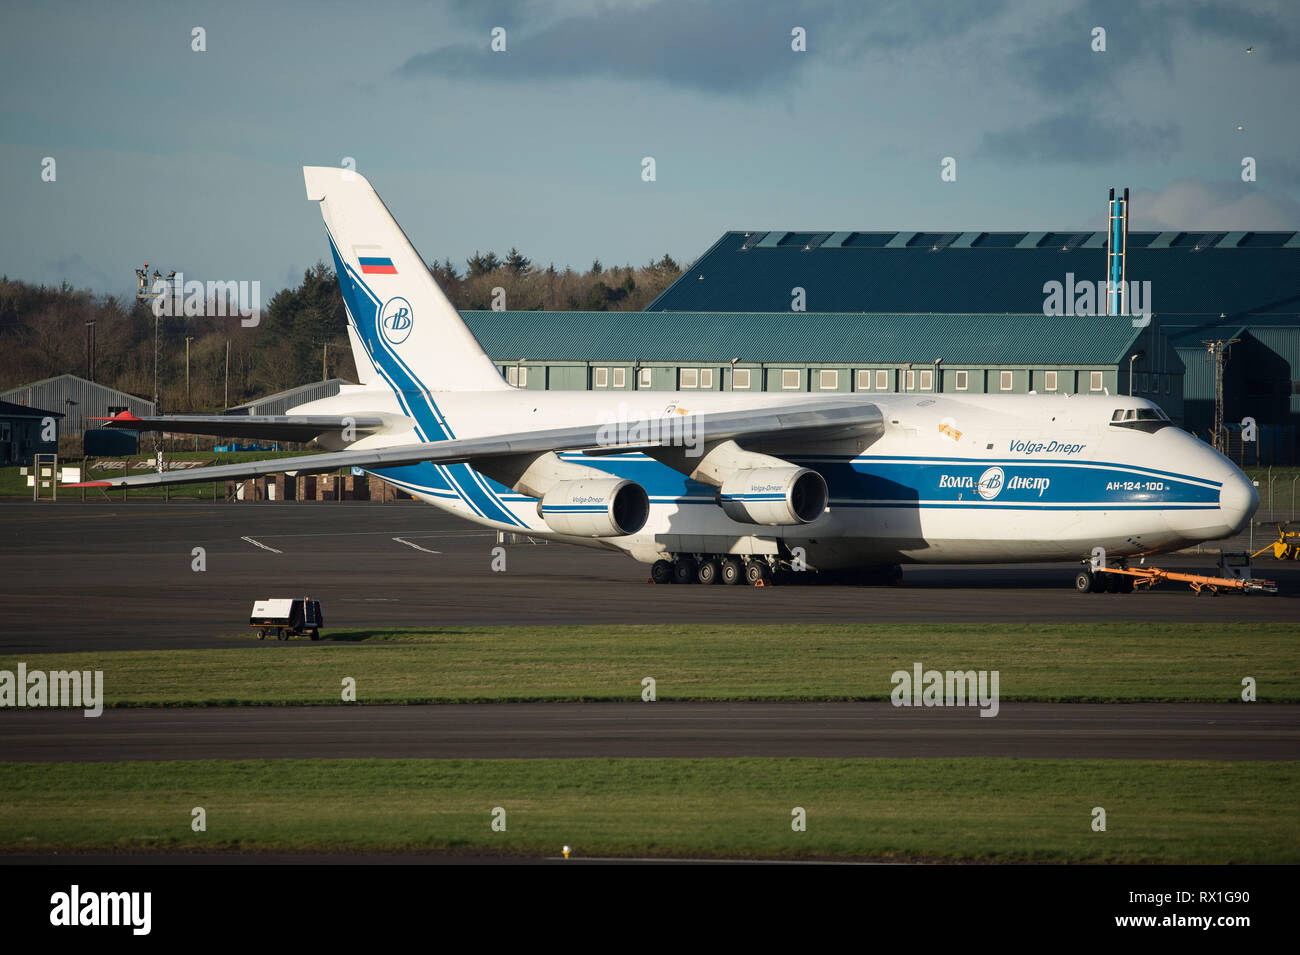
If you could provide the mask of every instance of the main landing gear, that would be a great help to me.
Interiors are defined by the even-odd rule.
[[[673,560],[658,560],[651,566],[651,581],[656,584],[718,584],[735,585],[743,582],[755,586],[763,586],[771,584],[775,572],[771,563],[762,558],[741,559],[730,555],[675,555]]]
[[[657,560],[650,569],[650,581],[656,584],[713,584],[763,586],[801,584],[879,585],[902,586],[902,567],[896,564],[873,567],[817,571],[810,569],[795,570],[791,562],[774,557],[700,554],[675,554],[671,560]]]

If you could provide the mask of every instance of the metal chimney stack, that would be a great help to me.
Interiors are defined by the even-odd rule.
[[[1127,315],[1129,310],[1128,293],[1126,281],[1126,251],[1128,232],[1128,209],[1129,189],[1125,187],[1122,198],[1116,199],[1114,187],[1110,189],[1108,207],[1107,272],[1107,294],[1106,315]]]

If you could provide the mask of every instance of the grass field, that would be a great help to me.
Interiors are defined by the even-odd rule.
[[[1256,678],[1260,702],[1300,702],[1300,648],[1295,625],[1109,623],[1080,625],[699,625],[473,628],[420,631],[327,631],[323,641],[258,644],[252,635],[231,638],[231,649],[79,653],[0,657],[0,669],[14,670],[21,659],[29,668],[103,670],[107,705],[340,704],[342,678],[355,678],[358,703],[638,700],[643,677],[654,677],[659,700],[887,700],[893,671],[921,662],[926,668],[999,670],[1002,701],[1239,701],[1243,676]]]
[[[721,759],[567,760],[298,760],[72,764],[0,763],[0,850],[233,848],[241,849],[504,851],[553,855],[570,843],[579,855],[832,856],[1057,862],[1294,863],[1300,860],[1300,815],[1278,809],[1300,804],[1300,764],[982,759],[951,760]],[[191,831],[192,808],[205,808],[207,832]],[[792,831],[793,808],[806,809],[807,831]],[[505,808],[506,831],[491,830],[493,808]],[[1106,811],[1106,832],[1092,831],[1093,808]]]

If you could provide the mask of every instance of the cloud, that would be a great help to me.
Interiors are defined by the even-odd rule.
[[[1134,212],[1131,228],[1149,230],[1238,230],[1283,231],[1300,230],[1300,203],[1287,196],[1262,190],[1248,183],[1212,182],[1192,178],[1178,180],[1155,192],[1139,191],[1131,196]]]
[[[1028,123],[1023,127],[986,132],[977,151],[981,154],[1030,162],[1065,162],[1083,164],[1102,163],[1131,156],[1169,158],[1180,143],[1181,133],[1178,125],[1168,124],[1145,126],[1137,122],[1095,117],[1086,113],[1074,114],[1064,112]]]
[[[1158,62],[1172,75],[1174,68],[1176,39],[1183,35],[1200,36],[1237,47],[1244,54],[1245,46],[1254,46],[1257,55],[1280,63],[1300,60],[1300,7],[1289,1],[1276,5],[1254,3],[1255,10],[1240,2],[1189,2],[1185,0],[1092,0],[1041,23],[1036,31],[1015,36],[1009,61],[1020,65],[1039,91],[1063,96],[1087,91],[1095,96],[1099,87],[1115,90],[1121,86],[1126,71],[1141,63]],[[1102,53],[1091,50],[1092,28],[1106,29],[1107,51]]]
[[[1197,178],[1186,178],[1173,181],[1160,190],[1134,189],[1130,194],[1132,212],[1130,228],[1137,231],[1300,231],[1300,203],[1288,196],[1260,189],[1256,184],[1227,181],[1212,182]],[[1103,212],[1090,220],[1089,227],[1105,230],[1105,216]]]
[[[480,43],[447,45],[409,58],[396,72],[406,77],[435,76],[464,80],[535,81],[607,76],[629,81],[647,80],[714,93],[735,94],[787,83],[808,64],[825,57],[847,66],[864,56],[885,56],[962,33],[1000,9],[1002,1],[969,8],[952,6],[942,0],[889,0],[864,11],[851,4],[814,0],[795,7],[777,0],[752,0],[742,5],[710,5],[691,0],[656,0],[647,4],[566,16],[536,27],[510,28],[516,17],[494,23],[507,26],[507,51],[491,53],[486,29]],[[808,53],[796,53],[791,49],[792,31],[797,25],[806,31]]]

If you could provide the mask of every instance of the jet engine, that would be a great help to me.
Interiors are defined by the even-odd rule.
[[[828,490],[824,478],[817,472],[807,468],[791,466],[783,468],[764,468],[741,470],[726,479],[720,488],[719,503],[728,516],[739,522],[764,525],[792,525],[810,523],[822,515],[828,504]]]
[[[619,537],[637,533],[644,526],[649,514],[648,493],[638,484],[628,480],[611,478],[561,481],[553,485],[539,501],[538,513],[556,533],[585,537]]]

